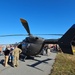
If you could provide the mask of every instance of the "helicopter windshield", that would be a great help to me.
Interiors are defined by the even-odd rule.
[[[23,43],[22,45],[22,49],[26,49],[28,45],[27,43]]]

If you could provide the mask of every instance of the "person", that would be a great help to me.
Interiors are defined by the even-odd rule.
[[[9,59],[9,63],[13,64],[13,60],[14,58],[13,54],[14,46],[10,46],[10,52]]]
[[[7,46],[4,52],[5,57],[5,61],[4,65],[5,67],[8,66],[8,60],[10,52],[10,48],[11,47]]]
[[[48,44],[47,53],[47,55],[50,55],[50,44]]]
[[[13,53],[14,58],[13,63],[13,67],[15,67],[16,65],[16,68],[19,64],[19,54],[23,51],[19,48],[18,47],[16,44],[14,51],[13,49]]]
[[[44,47],[44,48],[46,52],[47,55],[48,44],[47,43]]]

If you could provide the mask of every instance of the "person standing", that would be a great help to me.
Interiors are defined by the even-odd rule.
[[[8,60],[10,52],[10,48],[11,47],[7,46],[4,52],[5,57],[5,61],[4,65],[5,67],[8,66]]]
[[[13,67],[15,67],[16,65],[16,68],[19,64],[19,56],[22,51],[21,49],[16,46],[18,45],[16,45],[14,50],[13,51],[14,60],[13,61]]]
[[[10,46],[10,52],[9,59],[9,63],[13,64],[13,60],[14,58],[13,54],[14,46]]]

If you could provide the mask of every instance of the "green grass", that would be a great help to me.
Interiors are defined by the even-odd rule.
[[[73,55],[66,54],[60,53],[58,53],[56,57],[55,62],[53,66],[53,68],[51,72],[53,72],[49,75],[75,75],[75,54]]]

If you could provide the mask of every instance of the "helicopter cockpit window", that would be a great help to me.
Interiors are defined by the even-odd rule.
[[[26,49],[28,44],[24,43],[26,44],[22,44],[22,49]]]

